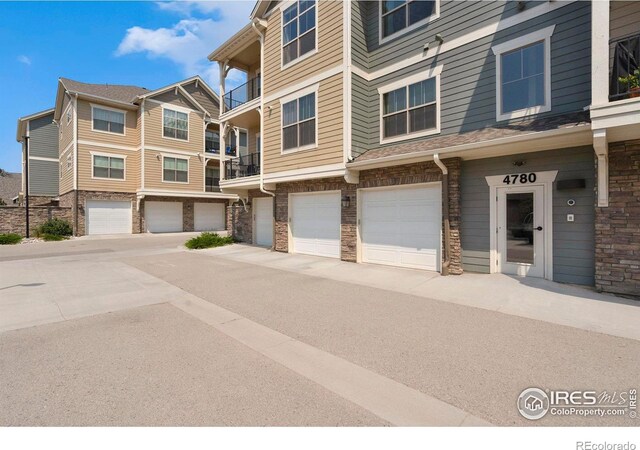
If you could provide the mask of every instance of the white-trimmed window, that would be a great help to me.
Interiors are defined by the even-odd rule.
[[[440,83],[439,78],[443,66],[439,66],[426,74],[419,74],[383,87],[379,89],[381,106],[381,142],[391,142],[416,137],[432,135],[440,132]]]
[[[98,131],[125,135],[125,113],[126,112],[104,107],[92,106],[92,116],[93,130]]]
[[[188,137],[189,117],[188,113],[166,108],[163,108],[163,136],[169,138],[188,141]]]
[[[317,143],[317,129],[316,118],[317,114],[316,101],[316,91],[314,91],[294,99],[282,102],[282,148],[284,152],[307,149],[315,147]]]
[[[383,42],[388,39],[405,33],[415,28],[439,17],[439,0],[424,1],[422,0],[391,0],[391,1],[380,1],[380,41]]]
[[[205,130],[205,151],[212,153],[220,153],[220,136],[219,131],[215,130]]]
[[[168,182],[188,183],[188,160],[183,158],[169,157],[163,156],[163,181]]]
[[[502,44],[497,45],[491,48],[496,56],[496,76],[497,120],[506,120],[543,112],[551,110],[551,99],[550,48],[550,38],[554,29],[554,25]]]
[[[72,109],[70,104],[66,112],[66,120],[68,125],[71,122],[73,115]]]
[[[72,164],[73,158],[71,153],[67,155],[66,162],[66,166],[67,170],[71,169],[72,168]]]
[[[282,65],[285,66],[305,55],[316,50],[317,19],[316,0],[298,0],[282,11]]]
[[[125,162],[124,157],[115,157],[103,155],[97,155],[93,155],[93,178],[102,178],[124,180]]]

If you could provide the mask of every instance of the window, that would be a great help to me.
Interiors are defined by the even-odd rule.
[[[298,0],[291,6],[283,11],[282,16],[282,56],[283,66],[316,49],[316,4],[315,0]]]
[[[179,182],[188,183],[188,160],[186,159],[169,157],[163,157],[163,181],[174,182]]]
[[[220,136],[218,131],[214,131],[207,130],[205,133],[205,152],[219,153],[220,149]]]
[[[282,127],[283,150],[298,149],[311,146],[316,143],[316,94],[313,92],[297,99],[283,104],[282,107]]]
[[[219,187],[220,173],[220,167],[207,167],[205,175],[205,192],[217,192],[221,189]]]
[[[67,156],[66,164],[67,166],[67,170],[71,169],[72,165],[72,155],[70,154],[68,155]]]
[[[438,18],[438,5],[436,0],[431,1],[411,0],[401,0],[399,1],[382,1],[380,7],[381,21],[380,19],[381,35],[381,41],[403,30],[416,27],[428,21],[429,18]]]
[[[382,139],[402,137],[422,136],[439,132],[439,106],[438,102],[439,74],[408,85],[399,87],[394,86],[389,90],[381,92],[382,107]]]
[[[67,110],[66,115],[67,124],[69,124],[71,122],[72,118],[73,115],[71,106],[69,106]]]
[[[550,38],[554,29],[554,25],[546,28],[492,47],[493,52],[496,56],[496,96],[497,100],[496,111],[497,120],[507,120],[551,110]]]
[[[93,177],[98,178],[118,179],[123,180],[124,178],[124,158],[115,157],[100,155],[93,155]]]
[[[188,140],[188,115],[187,113],[169,109],[163,109],[163,136],[165,137],[182,140]]]
[[[125,134],[124,128],[125,118],[125,112],[97,107],[92,107],[93,126],[93,130],[101,131],[118,134]]]

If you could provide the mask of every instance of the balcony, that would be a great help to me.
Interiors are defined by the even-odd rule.
[[[242,85],[237,87],[225,94],[224,98],[225,112],[230,111],[242,105],[260,97],[260,76],[251,79]]]
[[[609,101],[615,101],[640,97],[640,88],[639,84],[640,72],[640,34],[635,34],[621,38],[611,40],[612,58],[610,76]]]
[[[254,176],[260,174],[260,152],[245,155],[241,155],[238,157],[224,161],[224,166],[225,180],[228,180]]]

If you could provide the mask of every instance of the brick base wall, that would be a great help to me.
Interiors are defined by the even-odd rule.
[[[0,233],[15,233],[24,237],[26,234],[26,212],[24,207],[8,206],[0,206]],[[30,206],[29,211],[29,226],[32,237],[35,229],[51,218],[58,218],[72,223],[72,208],[56,206]]]
[[[595,254],[595,282],[598,289],[609,293],[640,296],[640,141],[613,143],[609,145],[609,207],[596,207]]]
[[[364,188],[406,185],[421,183],[442,181],[442,171],[432,162],[424,162],[415,164],[361,171],[358,184],[349,184],[341,177],[278,184],[276,190],[275,245],[275,250],[284,252],[288,252],[288,223],[289,213],[288,196],[292,193],[332,191],[339,190],[342,196],[346,195],[350,197],[350,207],[341,209],[341,260],[355,262],[357,258],[357,189]],[[451,243],[450,274],[462,274],[460,235],[460,158],[451,158],[443,161],[449,170],[450,239]]]
[[[248,194],[249,204],[244,207],[241,201],[239,201],[231,205],[227,209],[227,229],[231,231],[233,236],[237,241],[252,244],[253,242],[253,216],[252,212],[253,204],[253,198],[270,197],[270,195],[264,193],[258,189],[249,190]]]

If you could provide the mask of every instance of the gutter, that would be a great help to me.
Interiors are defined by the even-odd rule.
[[[441,161],[437,153],[433,155],[433,159],[436,164],[442,171],[442,203],[444,226],[444,260],[442,264],[441,274],[445,276],[449,275],[450,257],[451,252],[450,233],[449,202],[448,189],[449,185],[448,174],[448,169]]]

